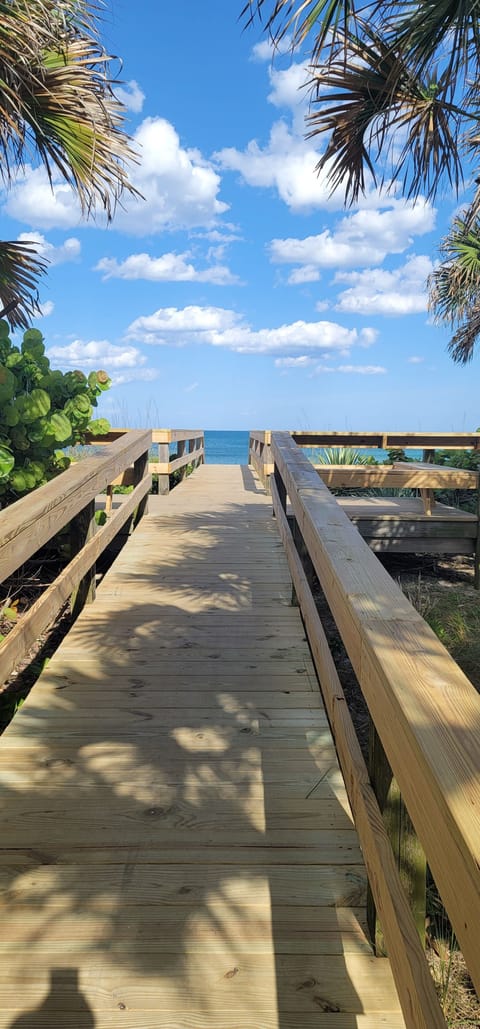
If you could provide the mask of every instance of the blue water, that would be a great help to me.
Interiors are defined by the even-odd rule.
[[[205,430],[205,459],[207,464],[248,464],[248,448],[249,434],[248,430],[237,431]]]
[[[215,430],[205,430],[205,445],[206,463],[213,464],[248,464],[248,446],[249,434],[248,430],[233,431]],[[386,460],[387,452],[382,450],[361,448],[359,452],[367,456],[371,455],[379,462]],[[410,457],[416,460],[422,460],[422,451],[407,450]],[[313,449],[305,448],[304,452],[310,459],[314,454]]]

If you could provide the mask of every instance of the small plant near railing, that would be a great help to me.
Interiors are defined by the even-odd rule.
[[[333,447],[331,448],[322,448],[315,452],[312,459],[314,464],[316,463],[324,465],[374,465],[379,464],[372,455],[366,455],[357,449],[349,447]]]
[[[0,506],[4,507],[39,486],[43,485],[71,465],[71,459],[65,452],[66,447],[83,442],[87,431],[99,435],[107,433],[111,427],[106,420],[92,418],[100,394],[111,386],[111,380],[105,371],[93,371],[87,376],[80,370],[65,372],[52,369],[46,356],[43,335],[36,329],[25,330],[20,348],[11,343],[8,322],[0,319]]]

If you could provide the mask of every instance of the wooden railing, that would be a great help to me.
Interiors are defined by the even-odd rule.
[[[273,505],[287,554],[295,590],[305,623],[350,800],[373,894],[408,1029],[436,1029],[445,1024],[374,791],[362,756],[324,629],[309,585],[315,572],[347,651],[384,750],[429,863],[476,988],[480,989],[480,702],[478,693],[375,557],[289,433],[272,433],[271,443],[274,468],[271,484]],[[287,499],[292,517],[286,516]]]
[[[293,430],[289,432],[299,447],[315,448],[349,447],[357,449],[402,450],[422,450],[423,462],[433,462],[435,449],[455,450],[464,449],[480,451],[480,433],[415,433],[393,432],[338,432]],[[250,431],[249,446],[249,462],[255,469],[264,485],[268,488],[268,478],[273,472],[272,456],[270,447],[272,431]],[[337,485],[350,485],[354,484],[345,482]],[[327,466],[322,466],[322,477]],[[368,470],[362,474],[368,477]],[[368,485],[374,485],[369,481]]]
[[[266,489],[269,489],[269,477],[273,472],[274,467],[272,461],[271,450],[270,446],[271,440],[271,431],[250,431],[249,438],[248,463],[253,466]]]
[[[77,462],[56,478],[0,512],[0,582],[4,581],[69,523],[72,554],[70,562],[6,637],[0,648],[0,682],[4,682],[18,662],[22,660],[43,631],[49,626],[68,599],[76,592],[76,605],[94,596],[95,564],[98,558],[119,532],[132,519],[136,522],[144,512],[151,487],[151,476],[148,470],[148,455],[152,437],[150,431],[128,431],[102,450]],[[134,489],[109,516],[104,526],[97,527],[95,521],[95,498],[122,474],[127,470]]]
[[[150,460],[148,468],[151,475],[158,475],[158,492],[163,495],[168,494],[170,487],[170,475],[176,471],[180,473],[179,478],[183,479],[189,468],[195,469],[205,461],[205,443],[203,430],[152,429],[151,434],[152,447],[158,448],[158,460]],[[121,428],[111,430],[108,434],[98,437],[91,437],[90,442],[100,445],[109,443],[121,437],[130,430]],[[112,488],[116,486],[127,486],[132,484],[132,478],[131,473],[128,469],[111,484]],[[176,444],[176,453],[173,457],[170,453],[170,444]],[[111,496],[112,490],[109,490],[108,507],[111,508]]]
[[[165,494],[169,492],[170,474],[179,470],[181,479],[186,475],[188,466],[195,468],[205,460],[205,446],[203,430],[189,430],[155,429],[152,432],[152,443],[158,446],[158,462],[151,463],[149,467],[152,474],[158,474],[159,494]],[[170,447],[172,443],[176,444],[176,457],[170,458]]]

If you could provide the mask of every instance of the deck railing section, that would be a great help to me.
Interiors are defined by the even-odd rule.
[[[187,474],[189,469],[194,470],[205,461],[205,447],[204,430],[152,429],[151,434],[152,448],[157,450],[157,460],[153,460],[150,454],[149,467],[149,474],[158,476],[158,492],[163,495],[168,494],[170,489],[170,476],[175,472],[179,472],[179,479],[183,479]],[[91,437],[90,441],[98,445],[109,443],[119,438],[130,430],[122,428],[112,430],[107,434],[101,437]],[[132,484],[132,473],[127,469],[111,484],[112,488],[116,486],[127,486]],[[109,496],[106,507],[110,510],[112,490],[109,490]],[[175,445],[175,454],[171,454],[171,445]]]
[[[158,462],[150,463],[150,470],[152,474],[158,474],[158,488],[160,494],[168,494],[170,486],[170,475],[177,470],[180,474],[180,478],[184,478],[190,465],[194,469],[205,461],[205,443],[203,430],[189,430],[155,429],[152,432],[152,443],[158,446]],[[176,456],[171,456],[170,451],[171,444],[176,444]]]
[[[128,522],[137,522],[144,512],[151,487],[151,476],[148,470],[148,457],[152,432],[132,430],[122,435],[103,449],[79,461],[53,480],[0,512],[0,582],[4,581],[65,527],[70,524],[71,559],[65,568],[6,637],[0,648],[0,682],[4,682],[41,634],[53,621],[63,606],[75,594],[75,607],[94,596],[96,560]],[[97,526],[95,520],[95,498],[127,470],[134,490],[125,497],[121,505],[110,513],[104,526]]]
[[[271,478],[272,500],[289,561],[294,587],[306,626],[367,867],[369,879],[408,1029],[431,1029],[445,1024],[385,829],[310,586],[315,573],[338,628],[368,706],[372,720],[429,863],[476,988],[480,989],[480,949],[477,942],[480,916],[480,696],[376,558],[289,433],[271,433],[274,474]]]
[[[268,491],[269,487],[269,478],[274,469],[271,452],[271,431],[251,431],[249,435],[249,440],[248,463],[253,466],[264,486]]]

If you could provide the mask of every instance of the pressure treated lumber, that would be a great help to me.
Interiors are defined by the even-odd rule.
[[[480,697],[436,637],[373,556],[365,542],[287,434],[273,434],[272,447],[277,465],[286,485],[290,501],[316,571],[364,693],[371,714],[459,940],[472,978],[480,990],[480,952],[477,944],[480,919]]]
[[[96,1029],[314,1029],[405,1029],[389,962],[373,958],[364,929],[365,869],[298,610],[288,605],[291,583],[268,497],[247,469],[204,466],[166,497],[151,498],[152,506],[99,587],[96,600],[82,614],[0,742],[0,786],[4,818],[0,828],[0,1029],[10,1029],[29,1011],[37,1024],[79,1029],[81,1005],[87,1005]]]

